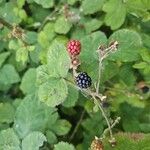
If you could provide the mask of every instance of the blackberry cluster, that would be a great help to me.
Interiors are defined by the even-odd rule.
[[[81,88],[87,88],[91,86],[92,82],[91,78],[89,77],[91,76],[87,76],[89,75],[85,72],[81,72],[81,74],[80,72],[76,78],[76,84]]]

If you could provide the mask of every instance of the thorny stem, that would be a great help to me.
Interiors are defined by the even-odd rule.
[[[0,23],[10,29],[13,29],[13,26],[4,20],[5,19],[0,18]]]
[[[105,113],[105,112],[102,107],[100,103],[95,97],[92,93],[92,97],[94,100],[95,105],[97,105],[101,111],[101,112],[103,116],[106,121],[110,134],[111,139],[113,139],[113,135],[110,123],[108,119],[106,114]]]
[[[98,48],[97,52],[99,53],[99,62],[98,75],[98,81],[96,87],[96,93],[99,93],[99,89],[101,77],[102,65],[102,63],[105,57],[107,57],[107,56],[110,52],[110,51],[114,49],[113,45],[107,48],[105,48],[105,53],[106,51],[105,55],[103,55],[102,57],[101,52],[100,50],[102,50]]]
[[[53,16],[57,13],[59,9],[55,9],[52,13],[45,18],[38,30],[38,32],[40,32],[48,21],[53,20]]]
[[[117,125],[115,124],[118,124],[121,118],[119,117],[117,117],[113,123],[111,125],[111,129]],[[102,137],[105,138],[105,136],[107,133],[108,131],[109,133],[109,129],[108,128],[104,130],[103,135]]]
[[[25,46],[29,45],[27,44],[29,43],[25,43],[27,42],[24,40],[24,33],[22,29],[23,28],[18,27],[20,26],[12,25],[6,21],[2,18],[0,18],[0,23],[5,26],[9,29],[11,30],[11,35],[15,38],[20,39],[24,45]]]
[[[101,77],[102,65],[102,60],[99,60],[99,64],[98,75],[98,82],[96,88],[96,93],[98,94],[99,93],[99,89]]]

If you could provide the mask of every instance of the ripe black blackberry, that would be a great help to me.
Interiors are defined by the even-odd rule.
[[[81,74],[80,72],[76,78],[76,84],[81,88],[87,88],[91,86],[92,82],[91,78],[89,77],[91,76],[87,76],[89,75],[85,72],[81,72]]]

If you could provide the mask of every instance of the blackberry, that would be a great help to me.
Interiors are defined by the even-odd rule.
[[[89,75],[85,72],[81,72],[81,74],[80,72],[76,78],[76,84],[81,88],[87,88],[91,86],[92,82],[91,78],[89,77],[91,76],[87,76]]]

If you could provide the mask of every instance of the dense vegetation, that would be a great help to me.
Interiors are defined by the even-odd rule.
[[[116,147],[112,148],[112,142],[107,132],[101,143],[104,150],[150,150],[150,133],[150,94],[150,0],[0,0],[0,150],[68,150],[88,150],[95,137],[102,137],[107,129],[106,120],[99,109],[97,103],[94,104],[91,98],[92,94],[88,95],[76,86],[70,67],[71,61],[66,47],[67,43],[70,39],[75,39],[81,42],[80,65],[77,69],[78,72],[87,72],[92,80],[92,84],[91,89],[94,89],[96,83],[100,79],[100,85],[97,90],[105,97],[100,106],[107,116],[110,124],[117,122],[112,129],[115,140],[113,144]],[[114,53],[111,53],[99,64],[98,49],[102,50],[110,47],[114,41],[118,43]],[[101,70],[101,76],[99,76],[99,65]]]

